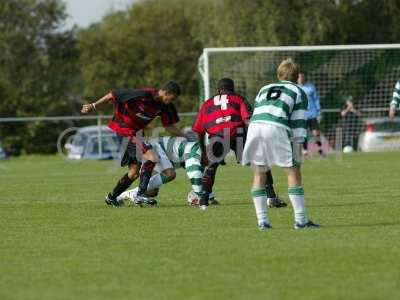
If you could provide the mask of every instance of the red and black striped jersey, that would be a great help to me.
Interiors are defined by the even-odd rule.
[[[157,90],[150,88],[146,88],[144,89],[121,89],[111,91],[112,98],[114,105],[114,114],[108,125],[111,129],[119,134],[126,136],[134,136],[136,132],[142,129],[155,118],[159,116],[164,127],[170,126],[178,122],[179,118],[176,110],[174,104],[166,104],[161,101],[155,99],[155,97]]]
[[[246,100],[241,95],[234,93],[225,94],[217,95],[205,101],[200,108],[196,119],[192,127],[193,131],[202,134],[206,133],[214,135],[222,135],[227,128],[232,136],[236,134],[237,128],[244,127],[245,123],[249,120],[250,116],[249,106]]]

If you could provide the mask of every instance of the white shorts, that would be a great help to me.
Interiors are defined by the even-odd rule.
[[[159,161],[155,166],[154,168],[154,172],[160,173],[165,170],[168,169],[174,168],[173,164],[171,162],[165,152],[160,145],[156,144],[152,144],[153,148],[158,155]]]
[[[247,165],[249,164],[259,166],[265,166],[269,168],[275,165],[281,167],[292,167],[295,165],[293,155],[292,145],[290,140],[289,133],[284,127],[266,123],[260,123],[250,123],[247,134],[246,142],[244,147],[242,164]]]

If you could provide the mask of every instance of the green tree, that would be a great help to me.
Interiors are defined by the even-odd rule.
[[[382,0],[378,1],[370,0],[357,1],[345,0],[341,0],[338,5],[339,16],[337,35],[340,36],[340,42],[346,44],[363,44],[386,43],[398,43],[400,36],[400,21],[398,17],[400,10],[400,2],[397,0]]]
[[[8,0],[0,2],[0,92],[2,104],[0,108],[0,116],[4,117],[27,116],[35,116],[70,113],[77,108],[71,107],[73,93],[78,95],[77,80],[79,69],[77,63],[78,53],[75,45],[75,38],[71,32],[60,32],[55,30],[62,24],[65,17],[65,5],[59,0]],[[28,152],[54,152],[57,133],[57,126],[48,126],[31,123],[29,124],[13,124],[2,126],[0,134],[5,140],[5,144],[11,144],[18,148],[23,148]]]
[[[117,12],[109,15],[101,22],[80,33],[79,42],[81,53],[82,72],[85,83],[85,95],[90,98],[102,96],[109,88],[151,86],[159,87],[170,79],[175,80],[183,86],[183,94],[178,100],[177,104],[181,112],[193,109],[193,97],[197,86],[196,79],[197,73],[196,60],[202,48],[200,43],[191,38],[191,25],[185,15],[183,7],[179,8],[173,5],[161,6],[159,1],[147,1],[142,3],[133,5],[130,10],[123,12]]]
[[[197,109],[198,90],[197,81],[197,60],[204,47],[279,45],[310,44],[327,43],[335,36],[334,25],[338,8],[335,1],[307,0],[301,2],[293,0],[203,0],[195,1],[173,0],[149,0],[135,3],[127,11],[111,13],[99,23],[80,33],[79,38],[83,79],[85,83],[85,95],[89,98],[98,97],[109,89],[117,87],[137,87],[145,85],[159,86],[172,77],[184,86],[184,94],[178,102],[180,111]]]
[[[1,99],[0,116],[29,116],[79,114],[80,99],[85,98],[87,102],[101,96],[111,88],[151,86],[158,87],[172,78],[183,86],[183,94],[177,102],[179,112],[196,110],[198,105],[198,84],[197,61],[204,47],[266,46],[334,44],[395,43],[400,39],[400,2],[396,0],[229,0],[146,0],[136,1],[125,11],[111,12],[99,22],[85,29],[66,31],[59,30],[66,16],[64,2],[60,0],[6,0],[0,2],[0,95]],[[0,135],[30,152],[54,152],[54,140],[63,125],[38,124],[4,126],[0,127]]]

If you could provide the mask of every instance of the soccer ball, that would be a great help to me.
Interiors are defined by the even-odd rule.
[[[187,196],[187,200],[188,204],[194,206],[198,206],[200,202],[200,198],[193,190],[189,192]],[[215,198],[215,196],[213,192],[212,191],[209,195],[209,201],[211,205],[218,205],[219,203]]]
[[[354,152],[354,150],[352,146],[345,146],[343,149],[343,153],[350,153]]]
[[[199,205],[200,201],[200,199],[198,195],[197,196],[193,190],[189,192],[187,196],[187,201],[189,205],[195,206]]]

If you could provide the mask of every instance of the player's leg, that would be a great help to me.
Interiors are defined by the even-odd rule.
[[[294,224],[295,229],[310,228],[316,228],[321,227],[308,219],[305,205],[304,192],[302,185],[300,167],[294,166],[295,167],[283,168],[286,174],[288,179],[288,192],[290,201],[293,207],[294,212],[295,226]]]
[[[159,189],[162,185],[172,181],[176,178],[176,173],[173,165],[165,152],[159,144],[153,144],[153,148],[156,152],[158,156],[158,162],[154,168],[154,172],[152,176],[149,181],[146,194],[149,194],[150,191],[157,189]]]
[[[162,185],[168,183],[172,181],[176,178],[176,173],[174,169],[175,168],[168,168],[163,170],[159,173],[153,174],[149,181],[148,187],[147,188],[146,195],[154,194],[156,192],[153,190],[158,190]],[[155,196],[150,196],[153,197]]]
[[[144,195],[150,199],[145,201],[148,204],[154,205],[158,203],[155,199],[151,199],[158,195],[159,189],[163,184],[170,182],[175,179],[176,175],[174,168],[167,168],[169,169],[162,170],[161,173],[154,173],[150,179],[147,189]],[[123,201],[124,199],[128,199],[133,202],[135,202],[139,188],[137,187],[135,188],[124,192],[119,196],[117,198],[118,201]],[[156,170],[158,163],[155,168]]]
[[[307,137],[304,142],[303,145],[303,155],[307,156],[308,154],[308,137]]]
[[[156,152],[152,149],[150,145],[143,144],[144,149],[143,152],[143,159],[145,160],[142,164],[142,166],[140,172],[140,180],[138,192],[137,197],[139,200],[142,196],[144,201],[145,199],[145,193],[147,189],[153,170],[155,166],[158,161],[158,157]]]
[[[223,140],[219,137],[212,137],[210,136],[209,140],[210,140],[208,156],[209,163],[204,172],[202,178],[202,195],[200,201],[200,209],[204,210],[208,208],[210,194],[212,191],[215,179],[215,176],[219,165],[224,158],[226,154],[229,150],[225,148],[226,146]],[[227,146],[229,149],[230,145],[228,143]]]
[[[322,157],[324,154],[322,148],[322,144],[320,134],[320,130],[318,129],[314,129],[312,132],[313,135],[315,139],[318,148],[318,152]]]
[[[157,144],[153,144],[152,150],[156,151],[158,161],[153,170],[154,171],[148,183],[146,191],[141,199],[137,198],[139,187],[129,191],[125,194],[120,196],[129,199],[134,202],[141,201],[147,204],[154,205],[158,202],[152,197],[156,197],[159,189],[161,185],[169,182],[175,179],[176,175],[175,171],[172,164],[169,160],[163,149]],[[147,199],[144,198],[147,197]]]
[[[127,189],[131,185],[133,181],[137,179],[139,175],[140,164],[136,157],[136,146],[129,138],[126,142],[124,151],[122,157],[121,162],[121,166],[128,166],[128,171],[123,177],[119,179],[117,183],[111,192],[106,196],[105,201],[107,205],[117,206],[121,203],[117,201],[117,197]],[[122,145],[123,138],[122,136],[118,136],[118,137]]]
[[[322,151],[322,146],[320,134],[320,129],[319,122],[317,118],[314,118],[308,121],[310,121],[310,127],[313,137],[314,138],[317,145],[318,153],[322,156],[324,156],[323,149]]]
[[[276,198],[277,196],[274,190],[273,183],[273,179],[271,170],[268,170],[266,173],[266,183],[265,187],[268,199],[269,198]]]
[[[252,187],[251,192],[252,197],[256,213],[258,224],[260,230],[264,230],[270,228],[269,221],[267,213],[267,196],[265,188],[266,180],[266,166],[254,166],[254,174]]]
[[[266,171],[266,183],[265,187],[267,196],[267,205],[270,207],[274,207],[278,208],[282,207],[286,207],[287,205],[284,201],[279,198],[275,192],[273,184],[274,184],[271,170]]]
[[[253,165],[254,169],[254,175],[251,190],[251,194],[255,209],[259,228],[261,230],[269,229],[270,227],[267,212],[267,195],[266,191],[267,175],[267,171],[271,168],[267,167],[270,163],[271,158],[270,157],[273,153],[269,151],[268,144],[271,134],[271,125],[267,124],[254,123],[250,123],[247,133],[246,141],[243,152],[242,159],[242,165]],[[273,145],[279,144],[281,143],[277,143],[275,138]]]
[[[201,164],[201,159],[197,154],[196,156],[192,156],[188,158],[185,162],[185,170],[188,177],[191,183],[192,189],[192,191],[188,194],[193,193],[194,193],[193,197],[188,197],[188,202],[190,198],[190,204],[193,205],[199,205],[200,199],[202,196],[202,178],[204,170],[204,168]]]
[[[309,137],[307,136],[305,139],[305,140],[303,144],[303,155],[308,155],[308,141]],[[309,118],[306,122],[307,131],[309,130],[311,126],[310,127],[311,121]]]
[[[213,163],[209,164],[206,168],[202,177],[202,195],[200,199],[200,207],[202,210],[206,209],[209,204],[209,198],[214,184],[216,172],[219,165],[218,161]]]
[[[152,198],[157,196],[159,189],[162,185],[172,181],[176,178],[176,173],[174,168],[171,162],[163,149],[157,144],[153,144],[153,149],[157,154],[158,158],[158,162],[154,168],[153,174],[150,179],[147,187],[147,191],[145,193],[146,196]],[[156,204],[156,202],[153,198],[153,204]]]
[[[141,201],[137,203],[135,201],[135,196],[136,198],[138,188],[137,187],[132,189],[126,190],[116,197],[116,198],[119,203],[123,203],[124,200],[129,200],[136,204],[141,204]],[[136,167],[133,165],[131,165],[127,174],[135,172],[136,175],[135,176],[136,178],[139,177],[139,172],[141,164]]]
[[[117,183],[111,192],[107,195],[105,200],[106,204],[114,206],[119,206],[120,202],[118,197],[129,188],[133,181],[138,178],[139,174],[140,164],[136,161],[130,164],[128,168],[129,168],[127,173],[119,179]]]

